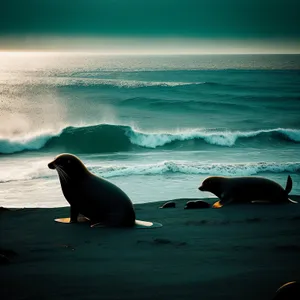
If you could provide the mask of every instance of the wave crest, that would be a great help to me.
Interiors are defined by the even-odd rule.
[[[21,138],[11,138],[0,137],[0,154],[8,154],[20,152],[28,150],[38,150],[43,148],[47,143],[50,140],[57,134],[54,133],[36,133],[32,135],[28,135]]]
[[[300,130],[292,129],[285,129],[279,128],[277,129],[261,130],[244,132],[238,131],[214,131],[202,130],[194,129],[177,133],[144,133],[131,130],[127,133],[132,143],[140,146],[150,148],[154,148],[168,144],[177,141],[199,140],[203,140],[209,144],[221,146],[233,146],[239,138],[250,138],[255,137],[266,134],[279,134],[279,139],[283,139],[295,142],[300,142]]]
[[[9,154],[23,151],[38,150],[44,149],[49,150],[58,150],[67,152],[84,153],[100,153],[119,152],[135,150],[142,148],[154,149],[158,147],[168,146],[168,148],[177,147],[179,143],[184,143],[188,141],[226,147],[234,147],[239,139],[249,140],[254,139],[265,139],[268,143],[277,142],[284,143],[289,142],[300,143],[300,130],[296,129],[285,129],[281,128],[273,129],[250,131],[233,131],[225,130],[221,131],[202,129],[192,129],[173,132],[150,133],[138,131],[132,127],[123,125],[103,124],[98,125],[81,127],[67,127],[59,132],[47,132],[37,133],[21,138],[8,138],[0,137],[0,153],[5,154]]]

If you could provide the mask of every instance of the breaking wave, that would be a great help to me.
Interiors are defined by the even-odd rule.
[[[102,153],[131,151],[139,149],[155,149],[160,147],[177,148],[187,144],[191,147],[201,148],[201,145],[212,145],[226,147],[233,147],[238,144],[238,140],[249,141],[263,140],[271,145],[275,143],[300,143],[300,130],[296,129],[287,129],[281,128],[250,131],[235,131],[223,130],[201,129],[189,129],[173,132],[142,132],[137,130],[130,126],[107,124],[99,124],[99,125],[79,127],[67,127],[58,132],[40,132],[20,138],[12,138],[0,137],[0,154],[10,154],[24,151],[51,150],[58,150],[67,152],[84,153]],[[190,140],[193,142],[191,146]]]
[[[106,165],[103,162],[103,166],[94,166],[86,163],[87,168],[96,175],[106,178],[141,175],[159,175],[171,173],[175,173],[191,175],[199,175],[238,176],[247,176],[265,173],[284,173],[291,174],[300,173],[300,162],[288,162],[284,163],[268,162],[236,163],[205,163],[201,164],[184,161],[165,161],[161,162],[148,164],[124,165]],[[27,168],[20,172],[19,168],[14,168],[10,173],[4,172],[0,173],[0,183],[2,182],[26,180],[32,180],[42,178],[56,178],[58,175],[47,168],[47,162],[41,162],[32,164],[31,168]]]

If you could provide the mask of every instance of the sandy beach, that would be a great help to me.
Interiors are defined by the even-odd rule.
[[[176,208],[158,209],[163,202],[135,205],[137,219],[160,222],[164,227],[152,229],[140,229],[90,228],[87,223],[75,224],[60,224],[53,222],[54,218],[68,216],[69,207],[42,209],[1,210],[1,248],[14,251],[9,253],[11,263],[0,265],[1,298],[6,299],[191,299],[216,299],[271,299],[279,286],[286,282],[300,279],[300,238],[299,234],[300,216],[300,205],[234,205],[216,209],[203,209],[185,210],[184,206],[188,199],[176,199]],[[291,196],[292,199],[300,200],[300,196]],[[213,204],[214,199],[204,199]]]

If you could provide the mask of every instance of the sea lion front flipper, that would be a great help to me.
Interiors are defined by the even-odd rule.
[[[60,218],[54,219],[55,222],[68,224],[75,223],[77,222],[72,222],[71,223],[71,218],[67,217],[68,218]],[[77,221],[78,223],[82,223],[90,221],[89,220],[89,219],[83,216],[79,216],[78,218],[77,216]]]
[[[68,224],[66,223],[71,223],[71,219],[68,217],[66,218],[60,218],[54,219],[54,221],[59,223],[63,223]]]
[[[164,226],[160,223],[156,222],[152,222],[139,220],[135,220],[135,226],[133,227],[141,229],[154,228],[158,228]]]
[[[224,206],[219,202],[221,201],[218,201],[214,203],[212,207],[215,208],[220,208]]]
[[[227,192],[223,192],[219,198],[220,200],[216,202],[211,206],[214,208],[220,208],[224,206],[225,204],[229,204],[229,203],[233,202],[234,198],[231,194]]]

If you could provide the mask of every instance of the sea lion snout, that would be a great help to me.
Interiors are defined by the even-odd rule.
[[[200,191],[204,191],[204,189],[202,185],[198,188]]]
[[[55,169],[55,166],[53,162],[50,162],[48,165],[49,168],[51,169]]]

